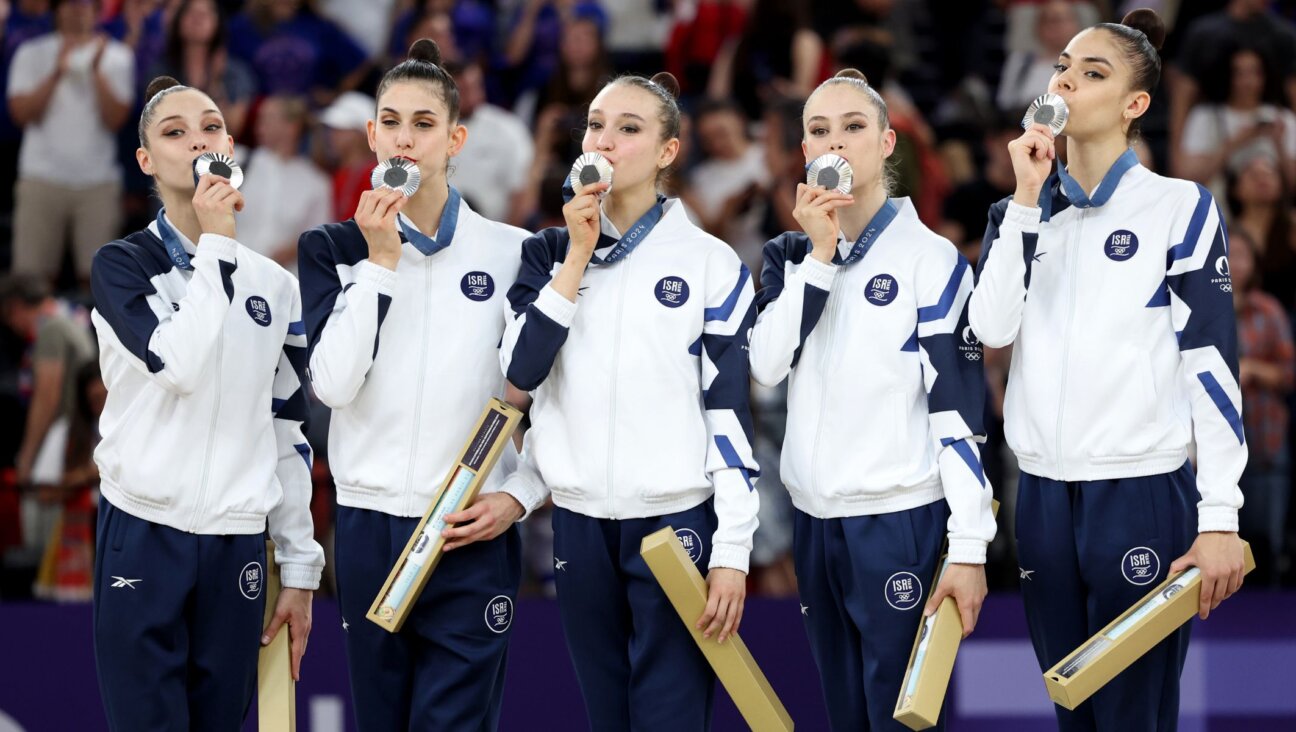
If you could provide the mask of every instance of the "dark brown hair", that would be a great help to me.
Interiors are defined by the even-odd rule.
[[[460,109],[460,99],[458,87],[452,75],[441,65],[442,61],[440,49],[434,41],[424,38],[415,41],[409,49],[407,59],[391,69],[383,76],[377,88],[376,99],[380,100],[389,88],[396,83],[413,81],[424,82],[430,85],[438,97],[446,104],[450,123],[458,122]]]
[[[1133,73],[1131,88],[1151,95],[1155,93],[1161,77],[1161,60],[1159,52],[1166,35],[1165,25],[1157,13],[1151,9],[1139,8],[1127,14],[1120,24],[1108,23],[1096,24],[1094,28],[1105,31],[1115,39]],[[1126,137],[1132,141],[1139,136],[1140,118],[1132,120]]]
[[[173,77],[167,76],[160,76],[155,78],[148,84],[144,96],[146,101],[140,116],[138,126],[138,134],[141,147],[147,149],[149,146],[146,131],[151,124],[156,113],[156,108],[161,100],[173,93],[193,89],[193,87],[185,86]]]

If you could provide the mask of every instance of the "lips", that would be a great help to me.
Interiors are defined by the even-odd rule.
[[[408,161],[412,163],[417,164],[418,160],[408,156],[403,155],[399,155],[395,157],[397,157]]]

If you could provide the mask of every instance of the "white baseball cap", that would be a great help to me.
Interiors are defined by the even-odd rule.
[[[321,114],[320,120],[324,125],[335,129],[365,131],[368,120],[373,118],[376,102],[374,98],[363,93],[351,91],[342,94],[328,107]]]

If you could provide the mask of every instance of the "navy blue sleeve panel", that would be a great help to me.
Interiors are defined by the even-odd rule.
[[[985,398],[985,382],[981,346],[970,327],[967,304],[972,290],[972,275],[967,260],[957,254],[957,264],[945,275],[948,279],[939,299],[927,306],[920,306],[918,312],[918,345],[922,355],[927,386],[929,411],[933,413],[949,412],[957,414],[966,428],[957,437],[974,436],[984,440],[983,414]]]
[[[764,263],[761,274],[762,286],[757,295],[758,317],[751,343],[751,373],[757,382],[767,386],[776,386],[797,366],[804,344],[825,310],[838,265],[826,264],[807,256],[810,246],[808,238],[802,233],[788,232],[770,241],[764,246]]]
[[[927,395],[929,428],[933,443],[939,445],[937,456],[942,485],[950,511],[948,526],[951,562],[978,564],[985,563],[986,547],[996,532],[991,506],[992,494],[981,463],[978,444],[987,439],[983,421],[985,394],[982,349],[968,322],[968,304],[974,288],[971,267],[952,245],[944,242],[940,250],[918,260],[915,276],[918,298],[917,321],[918,349]]]
[[[1042,209],[1025,207],[1005,199],[991,206],[978,267],[975,289],[971,298],[970,322],[979,340],[992,347],[1004,347],[1015,341],[1020,326],[1030,275],[1030,266],[1036,250]]]
[[[756,299],[751,274],[729,249],[714,256],[709,266],[700,359],[702,395],[709,440],[706,469],[712,478],[718,522],[710,565],[747,571],[759,506],[759,495],[754,489],[754,481],[759,475],[759,467],[753,456],[754,431],[750,407],[749,335],[756,323]]]
[[[282,491],[282,499],[267,515],[268,530],[276,545],[275,558],[280,567],[284,586],[310,590],[317,589],[324,562],[323,550],[315,541],[310,505],[313,488],[311,469],[312,450],[304,436],[309,410],[304,386],[307,355],[305,326],[298,292],[293,288],[291,292],[291,320],[272,388],[272,406],[278,458],[276,475]]]
[[[299,268],[308,369],[307,374],[316,395],[323,403],[332,408],[344,407],[356,397],[378,352],[380,328],[390,304],[398,273],[367,261],[368,247],[353,220],[314,228],[301,235],[298,250]]]
[[[530,237],[522,243],[522,261],[518,275],[507,296],[514,317],[507,326],[500,350],[501,365],[508,381],[521,390],[533,391],[546,379],[568,335],[570,326],[575,315],[576,305],[547,286],[551,279],[554,267],[564,261],[569,240],[566,228],[549,228]]]
[[[227,293],[227,283],[236,266],[237,242],[206,233],[202,238],[203,256],[194,257],[194,274],[182,299],[174,304],[159,296],[153,279],[165,276],[172,264],[161,265],[156,258],[147,257],[140,242],[121,240],[106,245],[97,252],[92,263],[91,286],[97,309],[132,362],[165,389],[180,395],[189,394],[197,387],[222,335],[224,321],[231,301]]]
[[[1157,296],[1168,301],[1148,305],[1169,304],[1181,355],[1181,376],[1188,391],[1197,446],[1197,483],[1202,499],[1198,506],[1199,531],[1237,531],[1237,511],[1242,505],[1242,493],[1237,485],[1248,458],[1241,419],[1242,397],[1238,381],[1238,343],[1231,281],[1227,264],[1227,234],[1219,209],[1206,189],[1197,185],[1197,199],[1186,216],[1184,239],[1168,248],[1166,290]]]

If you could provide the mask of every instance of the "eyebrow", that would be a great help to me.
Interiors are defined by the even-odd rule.
[[[1105,58],[1099,57],[1083,57],[1082,62],[1101,63],[1114,68],[1113,64]],[[1065,51],[1060,54],[1060,57],[1069,59],[1072,57]]]
[[[853,112],[848,112],[841,115],[843,119],[855,117],[867,117],[867,115],[860,111],[851,111]],[[816,115],[807,120],[807,123],[819,121],[820,122],[827,122],[828,118],[822,115]]]
[[[631,118],[643,122],[647,121],[642,117],[635,114],[626,112],[619,115],[620,117],[627,118]],[[590,115],[597,114],[602,115],[603,111],[596,109],[588,110]]]
[[[157,124],[161,125],[170,121],[175,120],[183,119],[182,115],[172,115],[162,119]],[[207,109],[200,114],[203,116],[214,114],[220,116],[219,110],[213,109]]]
[[[411,116],[427,115],[432,116],[438,116],[434,110],[426,109],[419,110],[415,110]],[[380,110],[381,112],[394,114],[399,116],[401,112],[389,107],[385,107]]]

